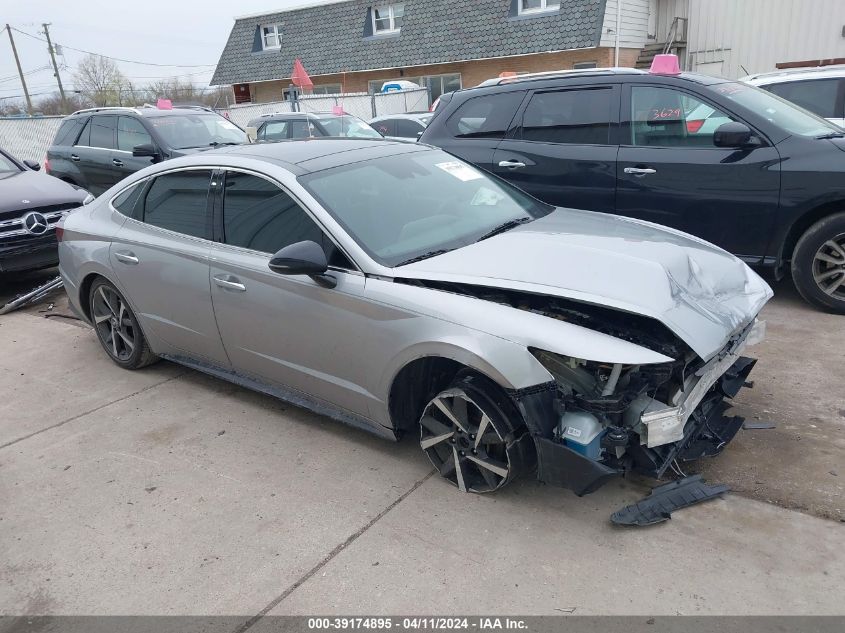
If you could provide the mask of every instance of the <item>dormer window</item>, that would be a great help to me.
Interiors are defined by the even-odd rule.
[[[281,47],[282,25],[280,24],[261,25],[261,34],[263,50],[279,49]]]
[[[373,19],[373,33],[376,35],[394,33],[398,33],[402,26],[404,14],[404,4],[399,3],[385,5],[373,7],[372,11]]]
[[[546,12],[558,11],[560,8],[560,4],[559,0],[519,0],[519,15]]]

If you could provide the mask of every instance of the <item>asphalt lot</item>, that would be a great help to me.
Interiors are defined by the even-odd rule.
[[[770,339],[753,351],[761,360],[752,376],[757,386],[738,397],[737,409],[752,421],[775,421],[775,430],[743,431],[722,456],[703,465],[708,480],[729,483],[735,491],[716,501],[677,512],[670,522],[647,529],[619,529],[609,523],[610,512],[648,492],[641,481],[620,481],[584,498],[525,479],[491,496],[463,495],[436,477],[414,442],[393,444],[278,401],[165,362],[135,373],[119,370],[102,354],[92,332],[77,322],[43,315],[63,312],[61,300],[49,313],[44,305],[0,317],[0,375],[6,388],[0,407],[0,614],[233,614],[395,613],[643,614],[845,614],[838,588],[845,584],[843,504],[845,400],[845,318],[816,312],[798,301],[787,284],[777,284],[777,297],[765,311]]]

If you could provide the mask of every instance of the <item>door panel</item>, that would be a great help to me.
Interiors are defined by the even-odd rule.
[[[78,167],[85,181],[82,185],[95,195],[99,195],[118,181],[117,171],[112,163],[114,144],[115,127],[117,117],[111,116],[96,115],[89,118],[88,122],[71,152],[71,158]]]
[[[620,148],[617,169],[617,210],[619,214],[644,219],[683,230],[713,243],[735,254],[750,258],[763,257],[774,225],[779,202],[780,178],[780,157],[775,147],[767,146],[740,150],[714,147],[712,137],[719,124],[735,119],[695,96],[672,88],[644,86],[634,86],[627,99],[626,111],[630,113],[627,142]]]
[[[296,201],[276,184],[256,175],[229,171],[225,177],[224,193],[218,200],[222,209],[217,226],[224,243],[213,245],[209,280],[216,319],[227,352],[236,370],[284,387],[292,388],[344,408],[367,418],[373,396],[364,386],[367,378],[360,370],[362,356],[372,329],[367,302],[363,298],[364,276],[347,270],[352,265]],[[330,288],[307,276],[285,276],[272,272],[268,266],[272,253],[288,245],[305,240],[321,243],[330,265],[338,266],[329,272],[337,281],[337,287]]]
[[[513,136],[502,141],[494,153],[493,168],[495,173],[542,200],[556,206],[613,212],[615,204],[617,146],[612,138],[617,124],[619,105],[619,87],[612,84],[533,93],[521,115],[521,125]]]
[[[210,223],[206,221],[208,192],[212,172],[205,170],[191,170],[159,176],[144,195],[143,208],[144,222],[128,219],[113,240],[110,250],[111,265],[144,327],[170,345],[190,355],[224,367],[229,365],[215,322],[209,289],[209,249],[211,242],[201,237],[182,234],[161,227],[167,225],[191,231],[192,217],[198,234],[206,230]]]

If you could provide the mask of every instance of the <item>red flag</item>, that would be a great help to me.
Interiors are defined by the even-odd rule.
[[[313,84],[300,59],[298,57],[294,63],[293,71],[291,75],[291,79],[293,84],[302,88],[313,88]]]

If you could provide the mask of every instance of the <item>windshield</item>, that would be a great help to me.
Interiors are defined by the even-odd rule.
[[[735,82],[715,85],[713,89],[729,100],[735,102],[765,118],[775,125],[793,134],[808,137],[813,137],[842,131],[840,128],[791,102],[751,85]]]
[[[150,117],[150,122],[168,146],[174,149],[182,149],[202,147],[219,144],[239,144],[247,142],[245,132],[223,117],[215,114],[204,114],[176,115],[156,117]]]
[[[4,155],[5,154],[0,153],[0,174],[5,174],[11,172],[16,173],[21,171],[19,167],[11,160]]]
[[[341,137],[364,138],[381,138],[381,135],[374,129],[362,121],[354,117],[348,116],[337,116],[335,117],[321,117],[319,121],[326,131],[329,136]]]
[[[418,257],[459,248],[475,242],[497,228],[513,220],[527,222],[548,213],[553,209],[515,188],[439,150],[394,155],[351,164],[300,177],[300,181],[373,259],[386,266],[393,267]]]

